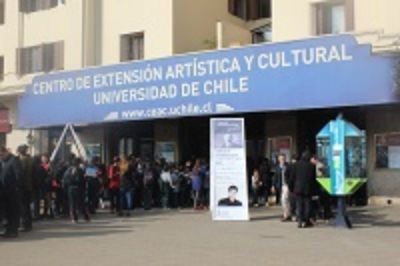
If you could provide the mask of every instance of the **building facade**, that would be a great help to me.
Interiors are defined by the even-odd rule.
[[[372,44],[373,53],[384,56],[397,53],[399,48],[400,28],[400,20],[395,11],[400,7],[400,2],[395,0],[370,1],[356,0],[323,1],[317,0],[302,0],[298,1],[282,0],[274,0],[272,4],[273,41],[286,41],[328,34],[336,34],[346,32],[353,34],[360,43]],[[368,142],[367,148],[368,152],[368,192],[372,199],[386,201],[387,197],[399,197],[400,179],[400,170],[389,167],[386,163],[379,165],[379,149],[386,149],[379,146],[378,138],[393,139],[388,142],[395,142],[395,138],[399,138],[400,126],[400,110],[399,105],[394,106],[387,106],[359,109],[354,120],[364,120],[361,127],[366,130]],[[298,132],[291,132],[294,137]]]
[[[152,1],[130,0],[84,0],[80,1],[58,0],[0,0],[0,39],[5,41],[0,42],[0,101],[12,127],[4,126],[1,140],[14,151],[18,144],[29,142],[34,153],[52,152],[63,128],[58,125],[25,130],[17,127],[17,102],[33,78],[45,74],[110,65],[139,60],[149,60],[187,53],[224,48],[243,46],[254,43],[271,42],[276,43],[335,35],[345,33],[353,35],[360,44],[370,44],[374,54],[381,56],[395,56],[399,43],[400,23],[394,23],[397,19],[396,12],[400,6],[397,0],[294,0],[156,0]],[[340,113],[367,133],[367,162],[368,190],[364,188],[364,194],[381,199],[400,198],[400,171],[395,164],[389,162],[389,149],[395,156],[400,136],[400,118],[398,105],[355,105],[349,104],[341,108],[328,105],[318,109],[309,108],[301,111],[289,108],[275,112],[270,111],[242,114],[246,119],[248,156],[253,159],[266,156],[271,158],[282,152],[292,156],[307,148],[315,151],[315,135],[321,127]],[[135,122],[77,125],[77,132],[89,153],[100,156],[107,162],[114,155],[125,153],[143,157],[169,156],[178,161],[197,157],[208,157],[209,147],[209,116],[195,118],[163,119]],[[67,147],[72,141],[67,139]]]

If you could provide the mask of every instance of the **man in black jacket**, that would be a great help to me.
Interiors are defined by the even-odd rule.
[[[293,176],[295,181],[294,191],[297,197],[297,210],[298,226],[299,228],[312,226],[310,219],[311,198],[316,177],[315,166],[310,162],[311,156],[309,152],[304,152],[302,155],[301,160],[296,163],[293,168]]]
[[[9,238],[13,238],[18,236],[19,219],[19,210],[20,212],[19,203],[18,190],[20,185],[21,177],[21,167],[19,159],[13,155],[4,147],[0,147],[1,172],[0,177],[0,181],[2,193],[2,199],[4,204],[5,210],[5,216],[7,220],[7,224],[6,231],[3,237]]]
[[[19,160],[21,164],[21,177],[22,179],[20,183],[21,184],[21,188],[19,192],[20,197],[22,225],[24,231],[27,232],[32,230],[32,214],[30,205],[32,200],[32,190],[33,186],[32,181],[32,159],[28,152],[28,145],[20,145],[17,150]]]

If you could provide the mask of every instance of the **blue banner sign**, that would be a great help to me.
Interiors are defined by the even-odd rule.
[[[238,48],[176,56],[154,60],[141,61],[72,71],[60,72],[36,77],[19,101],[19,127],[28,128],[62,125],[67,123],[78,124],[99,123],[107,121],[118,121],[249,112],[280,110],[289,110],[389,103],[397,101],[395,90],[393,58],[371,55],[370,45],[359,45],[351,35],[342,35],[289,42],[257,45]]]

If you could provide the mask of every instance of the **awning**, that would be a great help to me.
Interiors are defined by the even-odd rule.
[[[104,122],[221,114],[281,110],[291,110],[390,103],[397,102],[394,59],[390,57],[372,55],[370,45],[361,45],[350,35],[341,35],[280,43],[261,44],[238,48],[175,56],[161,59],[141,61],[51,74],[36,77],[19,102],[19,127],[30,128],[72,124],[87,124]]]

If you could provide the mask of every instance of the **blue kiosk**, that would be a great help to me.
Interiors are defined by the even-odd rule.
[[[346,212],[346,204],[345,200],[347,196],[354,194],[362,185],[366,183],[366,141],[365,132],[360,130],[353,124],[344,120],[340,114],[337,119],[329,122],[317,135],[317,152],[321,162],[318,171],[321,175],[317,179],[320,185],[331,195],[337,198],[337,211],[335,223],[337,227],[351,228],[352,226]]]

